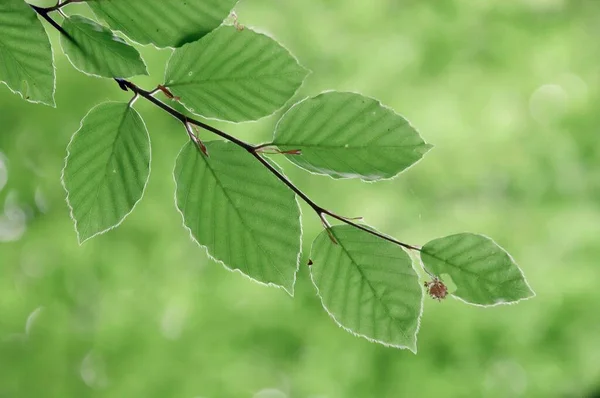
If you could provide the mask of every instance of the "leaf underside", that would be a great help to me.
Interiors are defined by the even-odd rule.
[[[410,258],[401,247],[348,225],[331,227],[331,233],[338,244],[334,243],[327,232],[323,231],[314,241],[311,252],[311,277],[326,310],[341,326],[353,333],[377,342],[401,348],[407,348],[416,353],[416,338],[422,306],[423,293]]]
[[[187,0],[183,1],[151,0],[87,0],[87,2],[97,16],[105,20],[111,28],[121,31],[131,39],[140,44],[153,44],[159,48],[170,47],[178,47],[190,42],[196,41],[218,27],[229,14],[238,0]]]
[[[31,102],[39,102],[47,105],[54,106],[55,75],[52,51],[49,39],[41,22],[31,7],[22,0],[1,0],[0,5],[0,82],[4,82],[13,92],[17,92],[25,99]]]
[[[197,42],[188,44],[174,52],[167,69],[165,83],[176,97],[180,97],[181,101],[191,112],[205,117],[237,122],[255,120],[269,115],[282,107],[295,93],[301,85],[308,73],[288,51],[273,39],[248,28],[238,31],[234,26],[222,26]]]
[[[198,243],[206,248],[210,256],[221,262],[229,269],[236,270],[259,282],[282,287],[292,295],[301,247],[300,210],[294,193],[288,189],[247,151],[232,144],[220,141],[205,142],[209,157],[204,156],[191,142],[185,145],[179,155],[174,173],[177,187],[176,204],[183,217],[184,224]]]
[[[431,146],[423,141],[419,134],[404,118],[374,99],[353,93],[343,92],[325,92],[315,97],[309,98],[295,105],[281,118],[276,128],[273,144],[283,151],[288,150],[300,150],[302,155],[286,155],[288,159],[300,167],[314,173],[328,175],[334,178],[358,178],[371,181],[393,177],[421,159]]]
[[[520,269],[508,253],[491,239],[481,235],[466,233],[462,233],[434,240],[422,247],[421,258],[426,270],[443,280],[442,275],[448,274],[457,288],[451,295],[459,298],[468,303],[486,306],[511,303],[534,296],[533,292]]]
[[[74,135],[68,147],[68,154],[63,172],[63,183],[67,193],[67,199],[79,238],[81,243],[120,224],[131,211],[143,195],[150,171],[150,140],[144,123],[140,115],[126,103],[104,103],[93,108],[83,120],[80,128]]]
[[[70,36],[61,35],[60,38],[62,47],[70,62],[78,69],[86,73],[107,78],[125,78],[137,75],[147,75],[146,66],[138,51],[116,35],[109,29],[87,18],[78,15],[74,15],[64,20],[62,27]]]

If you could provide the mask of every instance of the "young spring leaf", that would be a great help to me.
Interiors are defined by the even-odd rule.
[[[83,16],[74,15],[65,19],[62,26],[69,36],[61,35],[60,38],[62,47],[66,55],[75,68],[83,72],[101,77],[114,78],[125,78],[137,75],[147,75],[146,66],[138,51],[116,35],[109,29]]]
[[[47,105],[54,106],[55,75],[51,45],[43,26],[36,13],[24,0],[1,0],[0,5],[0,81],[6,84],[11,91],[18,93],[25,99],[31,102],[39,102]]]
[[[197,42],[188,44],[174,52],[167,69],[165,83],[174,95],[181,98],[181,102],[192,112],[205,117],[237,122],[255,120],[271,114],[280,108],[293,96],[304,80],[308,73],[288,51],[272,38],[247,28],[239,31],[233,26],[222,26]]]
[[[176,194],[176,204],[183,217],[184,224],[198,243],[206,248],[209,254],[230,269],[239,271],[253,279],[262,283],[283,287],[288,293],[292,295],[301,247],[300,210],[294,194],[244,149],[222,141],[205,142],[208,158],[192,143],[186,144],[178,157],[174,174],[177,187]]]
[[[533,292],[520,269],[508,253],[491,239],[481,235],[466,233],[462,233],[430,241],[422,248],[421,257],[425,269],[443,281],[443,274],[449,275],[457,288],[452,294],[468,303],[487,306],[499,304],[511,303],[534,296]]]
[[[159,48],[170,47],[178,47],[190,42],[197,40],[217,28],[230,13],[238,0],[103,0],[101,1],[87,1],[95,14],[103,19],[114,29],[122,32],[133,40],[141,44],[153,44]]]
[[[68,148],[68,154],[63,172],[63,184],[67,193],[67,199],[80,243],[119,225],[132,210],[143,195],[150,174],[150,139],[145,125],[140,115],[126,103],[103,103],[92,109],[82,121],[80,129],[74,134]]]
[[[373,341],[400,348],[407,348],[416,353],[416,336],[419,326],[419,320],[422,309],[423,292],[410,258],[401,247],[348,225],[332,227],[330,231],[337,243],[333,242],[329,234],[324,230],[314,241],[311,252],[311,277],[325,308],[338,324],[349,331]]]
[[[418,132],[402,117],[376,100],[355,93],[339,92],[325,92],[315,97],[306,99],[295,105],[283,115],[276,128],[273,144],[283,151],[290,150],[300,150],[302,155],[287,155],[288,159],[300,167],[314,173],[328,175],[335,178],[358,178],[371,181],[393,177],[421,159],[431,146],[423,141]]]

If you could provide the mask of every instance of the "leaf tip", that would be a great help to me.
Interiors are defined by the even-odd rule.
[[[78,244],[80,247],[96,235],[83,234],[81,233],[80,232],[77,227],[77,223],[75,223],[75,230],[77,237]]]
[[[307,79],[311,74],[312,76],[313,71],[298,62],[298,64],[304,75],[302,82]]]
[[[524,284],[525,282],[526,289],[523,290],[522,295],[521,297],[514,301],[514,303],[518,303],[518,302],[532,299],[536,297],[537,295],[526,280],[527,279],[523,278]]]
[[[416,342],[415,342],[410,345],[406,347],[409,351],[410,351],[415,355],[419,354],[418,353],[418,350]]]
[[[54,94],[49,102],[43,101],[45,102],[40,102],[43,104],[55,109],[57,108],[56,102],[54,96]]]
[[[294,290],[294,286],[293,284],[290,286],[283,286],[282,284],[281,288],[292,298],[293,298],[295,293]]]

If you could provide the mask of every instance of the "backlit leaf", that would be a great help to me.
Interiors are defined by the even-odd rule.
[[[422,306],[423,292],[410,258],[401,247],[392,243],[348,225],[331,227],[331,232],[337,243],[333,242],[328,233],[324,230],[314,241],[311,252],[311,275],[324,307],[337,323],[349,331],[373,341],[400,348],[407,348],[416,353],[416,338]]]
[[[178,47],[190,42],[197,40],[217,28],[230,13],[238,0],[87,0],[94,13],[106,21],[111,28],[121,31],[131,39],[141,44],[153,44],[158,47]]]
[[[147,75],[146,66],[138,51],[116,35],[109,29],[87,18],[75,14],[65,19],[62,26],[69,36],[61,35],[60,40],[64,51],[71,63],[79,70],[93,75],[110,78],[125,78],[137,75]]]
[[[93,108],[83,120],[80,128],[74,135],[68,147],[68,154],[63,172],[63,183],[67,193],[67,199],[80,243],[98,234],[102,233],[119,225],[142,197],[147,183],[150,171],[150,139],[144,123],[140,115],[126,103],[104,103]]]
[[[407,120],[376,100],[355,93],[335,92],[326,92],[315,97],[307,99],[297,104],[284,114],[276,128],[273,144],[283,151],[290,150],[300,150],[302,155],[287,155],[289,160],[308,171],[337,178],[358,178],[371,181],[393,177],[420,160],[432,146],[425,142]]]
[[[443,274],[449,275],[457,289],[451,294],[471,304],[486,305],[491,305],[511,303],[534,296],[534,293],[528,284],[522,272],[510,255],[490,238],[480,235],[468,233],[462,233],[430,241],[422,248],[421,257],[425,269],[443,281]]]
[[[188,44],[174,52],[167,69],[165,83],[174,95],[180,97],[182,103],[192,112],[205,117],[237,122],[255,120],[271,114],[283,106],[295,93],[308,73],[286,49],[270,37],[247,28],[240,31],[232,26],[222,26],[197,42]]]
[[[184,146],[178,158],[174,174],[177,187],[176,204],[183,217],[184,224],[198,243],[207,249],[208,254],[232,270],[238,270],[256,281],[281,287],[292,295],[301,247],[300,209],[293,192],[288,189],[247,151],[232,144],[220,141],[205,142],[209,157],[204,156],[191,142]]]
[[[24,0],[1,0],[0,5],[0,81],[6,84],[11,91],[18,93],[25,99],[31,102],[39,102],[47,105],[54,106],[55,75],[51,45],[43,26],[36,13]]]

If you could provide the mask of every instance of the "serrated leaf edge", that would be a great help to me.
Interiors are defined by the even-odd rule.
[[[148,173],[141,196],[134,204],[129,212],[125,214],[119,222],[113,226],[98,232],[82,240],[79,232],[77,228],[78,221],[75,219],[73,208],[69,200],[69,196],[70,194],[65,184],[64,177],[65,171],[70,153],[69,149],[75,137],[83,127],[83,121],[97,108],[106,104],[128,104],[124,102],[114,101],[107,101],[96,105],[87,112],[80,122],[80,125],[77,131],[72,135],[68,145],[67,146],[67,154],[64,160],[64,165],[60,176],[61,184],[67,195],[65,200],[69,209],[70,217],[73,222],[75,232],[76,232],[78,243],[80,246],[89,240],[99,235],[103,234],[120,226],[135,209],[138,204],[144,197],[151,174],[152,162],[151,138],[148,131],[145,121],[137,111],[133,108],[132,104],[127,106],[133,111],[137,113],[142,121],[148,139],[150,151],[149,152],[149,168]]]
[[[200,243],[195,237],[191,229],[185,223],[185,218],[183,213],[177,205],[177,183],[175,170],[176,166],[174,167],[172,175],[175,186],[174,195],[174,202],[176,211],[180,214],[182,222],[182,227],[188,232],[190,239],[202,249],[203,249],[209,259],[223,266],[227,271],[240,274],[246,278],[262,286],[273,287],[284,290],[289,296],[294,297],[295,287],[300,266],[300,261],[303,251],[303,244],[302,210],[296,194],[294,194],[294,199],[299,210],[300,238],[300,249],[297,255],[296,262],[296,268],[294,273],[292,285],[289,291],[287,287],[271,282],[266,283],[253,278],[240,270],[231,268],[224,262],[214,257],[210,252],[207,246]],[[178,158],[186,147],[187,143],[179,150],[177,157]],[[274,162],[270,161],[282,174],[284,173],[279,166]]]
[[[416,355],[418,350],[418,335],[420,330],[422,317],[424,308],[424,303],[425,295],[420,282],[418,283],[421,291],[420,309],[417,321],[417,326],[414,333],[414,346],[390,344],[367,336],[363,334],[355,332],[355,331],[343,325],[327,307],[324,302],[323,296],[321,295],[320,290],[315,282],[313,272],[311,267],[310,272],[311,281],[316,290],[316,293],[320,300],[323,308],[329,316],[337,325],[339,327],[356,337],[361,337],[372,343],[380,344],[386,347],[389,347],[401,349],[407,349]],[[411,256],[403,247],[402,249],[407,255],[410,258],[411,266],[420,281],[419,273]],[[374,230],[376,229],[364,221],[360,223]],[[312,253],[312,246],[317,238],[316,237],[311,246],[311,255]],[[318,237],[324,231],[322,231],[316,236]]]
[[[140,75],[124,76],[120,76],[108,77],[99,75],[85,71],[81,69],[75,65],[71,58],[64,49],[63,44],[63,35],[61,35],[58,41],[63,54],[64,54],[71,66],[79,72],[91,77],[99,78],[103,79],[124,78],[128,78],[136,76],[149,76],[148,68],[147,64],[139,51],[133,46],[128,43],[126,43],[136,50],[142,63],[143,63],[145,69],[145,73]],[[105,25],[79,14],[73,14],[68,16],[64,19],[63,24],[69,18],[75,16],[79,16],[94,22],[99,25],[105,28],[110,30],[114,36],[121,38],[119,39],[126,40],[121,37],[116,35],[117,32],[123,34],[122,32],[116,31]],[[126,36],[127,40],[133,41]],[[134,42],[135,44],[139,44]]]
[[[289,112],[306,101],[330,93],[353,94],[358,95],[377,102],[379,106],[392,112],[396,115],[404,119],[411,128],[416,132],[423,142],[428,148],[417,161],[394,175],[395,176],[384,178],[380,178],[373,180],[369,180],[361,178],[349,177],[341,177],[335,176],[325,173],[321,173],[307,169],[291,161],[290,162],[296,167],[313,175],[328,177],[333,180],[353,180],[358,179],[363,182],[368,183],[376,183],[382,181],[387,181],[392,180],[403,174],[422,161],[425,157],[434,147],[433,145],[425,141],[416,127],[411,123],[409,119],[399,113],[393,108],[384,104],[378,99],[361,93],[356,91],[350,91],[346,90],[342,91],[331,89],[322,91],[316,95],[312,96],[307,96],[291,106],[280,118],[276,123],[271,144],[277,146],[275,139],[280,124]]]
[[[304,66],[294,54],[289,49],[270,34],[254,27],[244,25],[244,29],[250,30],[257,34],[265,36],[269,38],[286,50],[289,55],[295,60],[299,67],[305,71],[306,73],[300,84],[291,97],[281,106],[272,112],[257,119],[243,121],[239,122],[231,121],[214,117],[208,117],[191,110],[191,108],[186,105],[184,101],[177,101],[182,105],[191,113],[204,119],[209,120],[226,123],[234,125],[241,124],[257,123],[274,115],[279,112],[287,106],[304,86],[308,78],[312,74],[312,70]],[[167,62],[163,79],[166,86],[167,74],[172,58],[172,55]],[[208,34],[224,26],[234,26],[224,22]]]
[[[521,274],[523,280],[530,291],[532,295],[511,301],[504,301],[491,304],[485,304],[473,303],[466,300],[451,293],[449,293],[452,298],[472,306],[484,308],[488,308],[507,305],[514,305],[527,300],[533,299],[537,295],[529,283],[522,269],[521,268],[509,252],[500,245],[492,238],[484,234],[472,233],[467,232],[463,233],[458,233],[439,238],[432,239],[428,243],[435,240],[462,234],[470,234],[482,237],[489,240],[494,244],[502,251],[507,254],[511,261]],[[430,272],[425,265],[421,256],[421,252],[419,252],[418,259],[423,270],[428,274]]]

